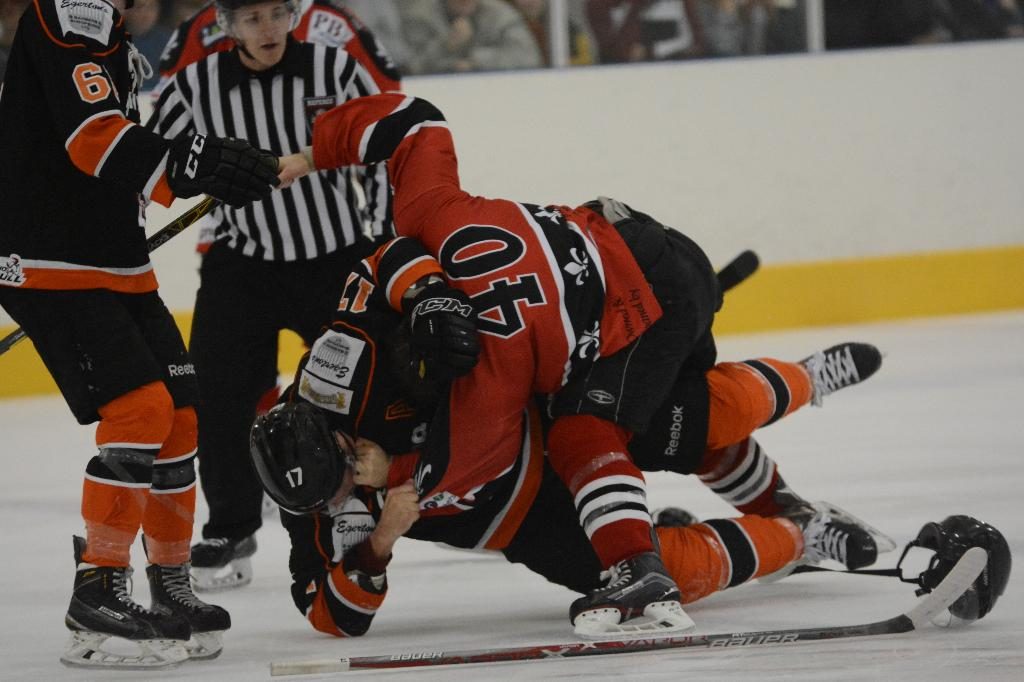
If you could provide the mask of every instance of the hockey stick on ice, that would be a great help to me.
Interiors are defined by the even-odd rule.
[[[904,633],[919,629],[948,607],[968,589],[987,564],[987,554],[984,549],[976,547],[968,550],[940,584],[911,609],[902,614],[886,620],[867,624],[796,629],[784,628],[746,633],[694,635],[675,637],[604,641],[457,651],[425,651],[379,656],[354,657],[319,661],[271,662],[270,669],[272,676],[311,674],[371,669],[384,669],[463,664],[475,664],[634,653],[667,649],[712,649],[767,646],[812,641]]]
[[[759,258],[753,250],[745,250],[737,256],[719,271],[717,275],[721,290],[723,293],[735,287],[756,272],[760,264]]]
[[[152,252],[207,214],[216,206],[217,202],[213,197],[207,197],[186,211],[169,224],[162,228],[147,239],[147,251]],[[19,327],[0,340],[0,355],[4,354],[20,341],[26,337],[26,333]]]

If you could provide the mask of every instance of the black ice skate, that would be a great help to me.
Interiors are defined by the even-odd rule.
[[[255,553],[257,546],[254,534],[241,539],[217,538],[207,538],[191,547],[191,572],[192,584],[196,592],[212,592],[241,587],[251,583],[253,574],[250,557]]]
[[[795,523],[802,531],[804,542],[804,553],[800,558],[775,572],[762,577],[759,581],[771,583],[790,575],[799,565],[815,565],[827,560],[835,561],[841,564],[848,570],[856,570],[875,563],[879,554],[893,551],[896,547],[895,541],[883,532],[836,506],[826,502],[815,502],[793,507],[782,515]]]
[[[647,552],[619,562],[602,575],[608,580],[604,586],[574,601],[570,610],[570,618],[577,636],[585,638],[598,638],[628,634],[645,635],[674,633],[693,629],[694,623],[682,609],[679,589],[665,568],[659,555],[654,552]]]
[[[190,624],[180,616],[146,609],[131,599],[130,577],[131,567],[99,567],[81,561],[87,543],[84,538],[74,536],[74,552],[77,568],[73,594],[64,623],[71,631],[71,640],[60,661],[71,667],[131,669],[173,668],[190,657],[184,646],[190,635]],[[132,641],[134,653],[116,653],[101,647],[111,637]]]
[[[876,543],[869,532],[854,523],[843,521],[826,513],[815,515],[803,530],[804,540],[804,552],[803,559],[804,563],[817,564],[826,560],[836,561],[844,565],[847,570],[856,570],[872,564],[877,560],[878,552]]]
[[[880,351],[872,344],[848,342],[828,348],[804,359],[800,363],[808,372],[813,382],[812,405],[821,406],[823,398],[838,390],[860,383],[870,377],[879,369],[882,359]]]
[[[187,563],[174,566],[150,565],[147,570],[152,600],[151,607],[154,611],[161,611],[175,614],[186,619],[191,627],[191,638],[185,645],[190,657],[194,659],[211,659],[216,657],[223,651],[222,635],[231,625],[230,616],[226,610],[218,606],[208,604],[196,598],[192,591],[189,578],[189,566]]]

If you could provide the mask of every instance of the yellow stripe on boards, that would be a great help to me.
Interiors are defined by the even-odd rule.
[[[725,304],[715,323],[715,334],[723,334],[856,323],[883,320],[1024,308],[1024,245],[976,250],[926,253],[852,260],[762,266],[758,273],[727,294]],[[0,357],[0,399],[58,392],[28,339]],[[305,348],[298,336],[284,331],[280,341],[279,366],[283,375],[290,377]],[[191,313],[175,313],[175,319],[187,339],[191,322]],[[0,335],[7,336],[15,327],[0,327]]]
[[[927,253],[853,260],[765,266],[750,279],[726,294],[725,304],[715,323],[715,334],[721,334],[843,324],[916,317],[962,314],[1024,307],[1024,246],[964,251]]]

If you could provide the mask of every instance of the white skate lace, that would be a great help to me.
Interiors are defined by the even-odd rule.
[[[134,570],[130,567],[115,569],[112,573],[112,580],[113,592],[117,600],[124,604],[129,610],[138,613],[143,613],[147,610],[132,599],[131,595],[133,590],[132,574]]]
[[[813,384],[812,405],[821,406],[824,397],[839,389],[860,382],[860,377],[849,345],[845,345],[828,354],[821,350],[806,360],[804,365],[811,377]]]
[[[171,599],[186,606],[197,608],[205,605],[194,594],[190,584],[188,567],[184,565],[172,567],[161,567],[164,589]]]
[[[629,584],[632,578],[630,569],[625,561],[612,565],[607,571],[603,571],[600,576],[602,580],[608,580],[602,589],[614,589]]]
[[[834,525],[831,518],[825,514],[812,519],[804,530],[805,546],[804,558],[813,563],[828,559],[835,560],[846,565],[846,557],[848,533]]]

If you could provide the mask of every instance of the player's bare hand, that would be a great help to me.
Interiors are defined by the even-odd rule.
[[[399,486],[388,490],[382,510],[380,519],[370,538],[373,549],[376,555],[383,558],[389,555],[394,544],[419,518],[419,495],[413,483],[410,479]]]
[[[314,169],[312,168],[306,155],[302,153],[297,153],[281,157],[280,156],[278,177],[280,181],[279,189],[283,189],[291,185],[294,181],[311,173]]]
[[[375,442],[362,438],[358,438],[355,443],[355,468],[353,480],[358,485],[363,485],[378,488],[385,486],[387,482],[388,471],[391,463],[391,457]]]

